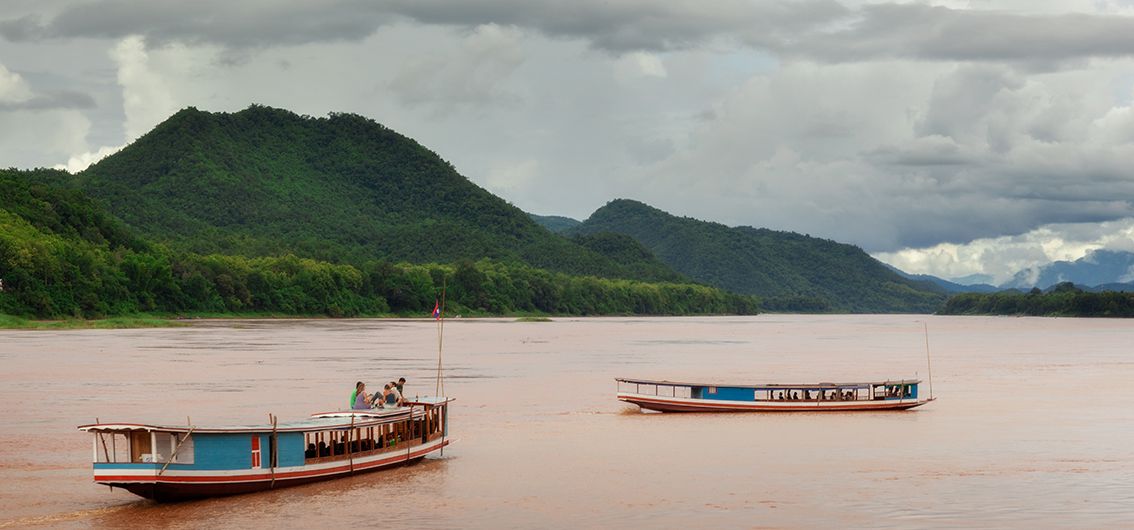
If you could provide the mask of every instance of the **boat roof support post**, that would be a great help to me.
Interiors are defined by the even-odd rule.
[[[351,424],[350,429],[348,432],[347,441],[346,445],[347,447],[349,466],[350,473],[353,474],[354,473],[353,462],[353,450],[351,438],[354,428],[355,417],[352,413],[351,418]]]
[[[183,446],[189,439],[195,427],[190,426],[189,430],[179,442],[170,456],[159,472],[158,476],[162,475],[166,469],[174,460]]]

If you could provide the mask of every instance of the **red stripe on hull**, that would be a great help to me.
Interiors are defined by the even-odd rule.
[[[419,461],[428,454],[449,445],[449,439],[441,444],[427,450],[411,452],[408,456],[403,454],[364,464],[356,464],[352,472],[349,464],[319,470],[276,473],[273,485],[271,474],[220,476],[170,476],[154,477],[95,475],[95,482],[123,489],[140,496],[160,502],[178,501],[209,497],[241,494],[299,485],[409,464]]]
[[[756,404],[748,405],[721,403],[712,403],[696,404],[658,399],[624,396],[619,396],[620,400],[634,404],[644,409],[653,410],[661,412],[828,412],[851,411],[906,410],[923,405],[929,401],[897,402],[865,402],[851,406],[796,405],[778,406],[772,406]]]

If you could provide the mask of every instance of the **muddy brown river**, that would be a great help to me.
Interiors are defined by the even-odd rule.
[[[131,330],[0,331],[0,527],[184,527],[611,528],[795,527],[950,528],[1134,528],[1134,320],[970,317],[761,315],[753,317],[556,319],[552,322],[518,322],[508,319],[448,320],[445,326],[445,389],[455,401],[450,426],[455,444],[415,465],[265,493],[161,505],[91,482],[91,436],[74,427],[95,421],[214,424],[266,423],[269,412],[287,420],[345,406],[355,380],[376,384],[404,375],[409,396],[433,394],[438,332],[433,320],[299,320],[199,321],[186,328]],[[928,377],[923,322],[928,323],[935,403],[907,412],[692,414],[644,413],[615,399],[615,376],[748,383],[795,383]]]

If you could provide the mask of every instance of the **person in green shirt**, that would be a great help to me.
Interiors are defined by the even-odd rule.
[[[351,394],[349,408],[354,409],[362,409],[369,408],[369,400],[365,392],[365,384],[360,381],[356,383],[355,389]]]

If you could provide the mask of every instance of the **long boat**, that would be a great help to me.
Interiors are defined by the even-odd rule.
[[[934,397],[919,397],[919,380],[893,380],[847,383],[787,384],[733,384],[699,383],[617,378],[617,398],[645,409],[663,412],[778,412],[907,410],[934,401]]]
[[[98,423],[79,426],[80,430],[94,434],[92,453],[94,481],[158,501],[170,501],[253,492],[336,478],[383,469],[416,461],[449,445],[448,428],[448,405],[453,399],[445,397],[418,398],[398,408],[316,413],[303,420],[281,424],[273,418],[267,425],[209,427],[192,425],[157,425],[133,423]]]

